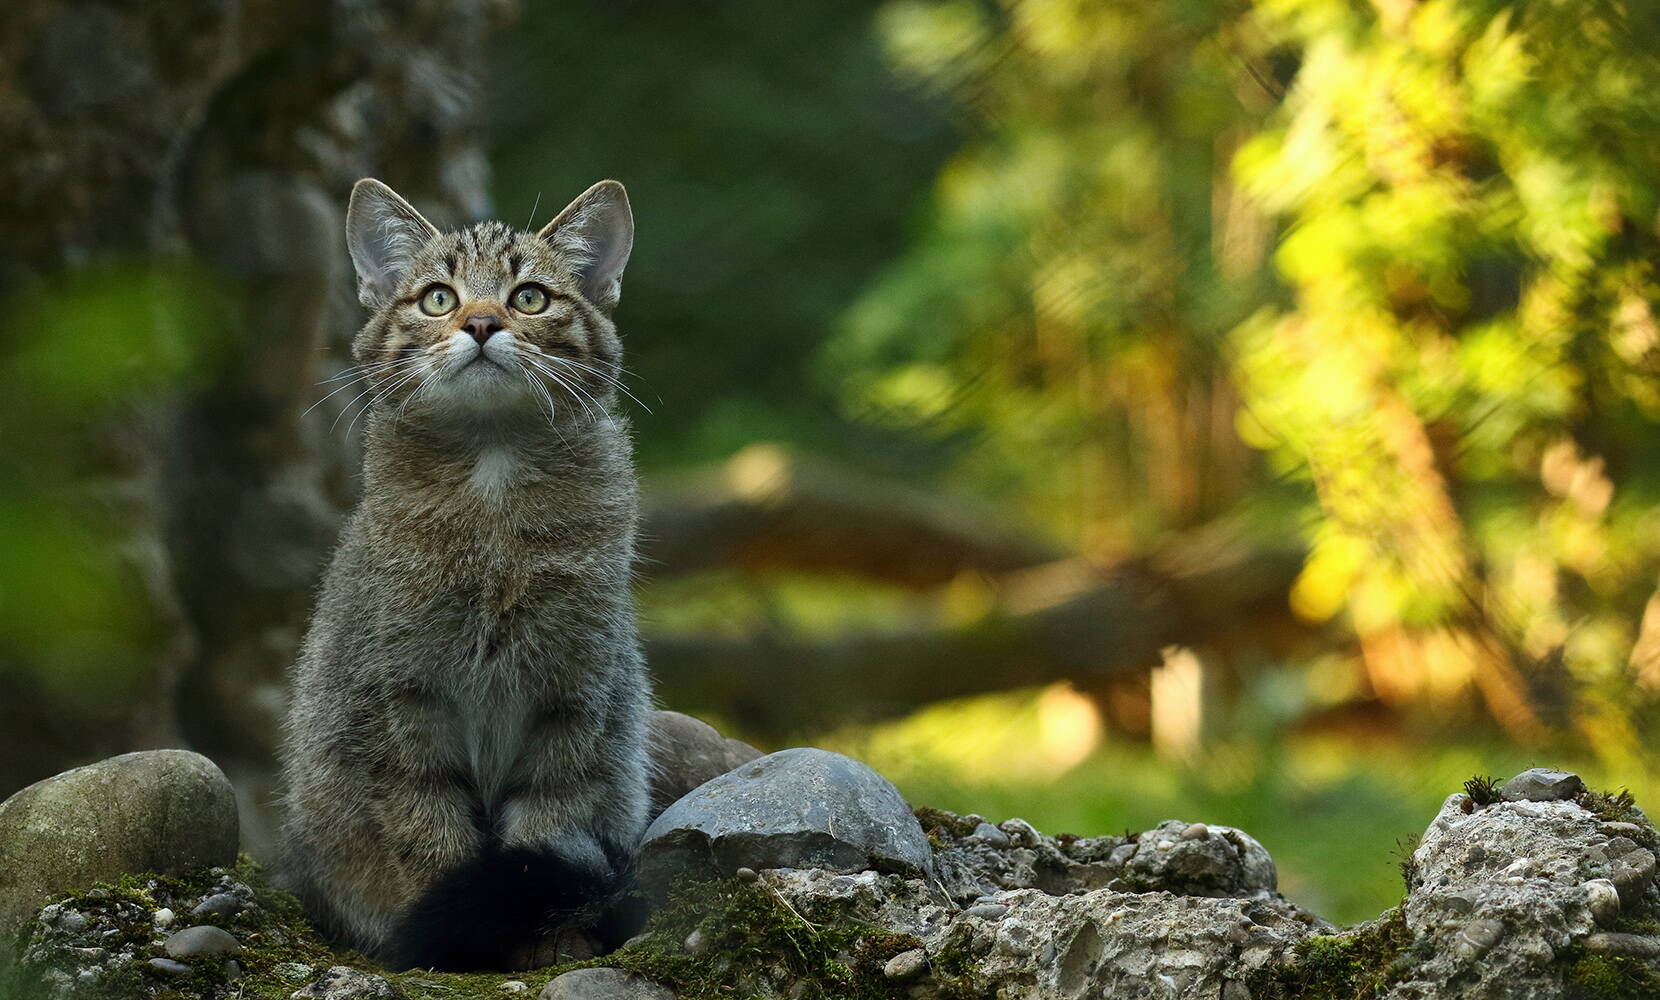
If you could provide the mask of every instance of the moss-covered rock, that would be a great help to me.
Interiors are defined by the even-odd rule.
[[[1171,854],[1228,834],[1223,828],[1172,823],[1129,837],[1051,839],[1014,819],[994,827],[981,818],[921,809],[918,816],[934,853],[935,873],[745,868],[726,878],[676,880],[640,935],[609,956],[524,973],[389,972],[330,946],[304,919],[296,899],[272,888],[252,861],[173,876],[128,876],[65,896],[41,910],[17,942],[22,954],[0,995],[103,996],[135,1000],[322,997],[347,980],[404,1000],[468,1000],[537,994],[558,976],[575,969],[617,968],[690,1000],[787,997],[791,1000],[949,1000],[1016,995],[1041,1000],[1147,995],[1266,1000],[1618,1000],[1660,996],[1660,891],[1642,857],[1658,845],[1654,829],[1628,796],[1584,792],[1569,798],[1504,800],[1452,795],[1411,854],[1406,899],[1378,919],[1341,932],[1259,884],[1240,896],[1197,894],[1159,868],[1134,878],[1128,862],[1143,851]],[[183,927],[219,926],[242,946],[230,958],[184,955],[185,970],[168,964],[164,941]]]
[[[101,882],[113,882],[130,872],[176,873],[234,863],[238,849],[238,815],[233,786],[208,758],[184,750],[155,750],[122,755],[38,781],[0,802],[0,872],[0,937],[13,935],[52,895]]]

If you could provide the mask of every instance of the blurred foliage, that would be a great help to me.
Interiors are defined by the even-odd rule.
[[[156,498],[143,495],[144,477],[131,461],[157,397],[209,379],[227,331],[227,299],[218,281],[186,262],[107,261],[16,289],[0,307],[0,385],[0,522],[0,668],[22,667],[63,696],[101,700],[154,683],[160,628],[146,600],[142,571],[146,558],[128,549],[130,521],[158,513],[141,509]]]
[[[576,194],[601,177],[617,177],[628,186],[638,230],[617,319],[637,378],[632,389],[653,412],[636,414],[642,462],[650,468],[724,457],[757,437],[796,442],[902,469],[927,459],[924,451],[839,418],[832,393],[813,380],[807,366],[835,316],[900,248],[917,203],[954,140],[935,102],[905,86],[886,68],[872,28],[874,1],[820,0],[786,4],[740,0],[705,5],[585,0],[553,6],[533,3],[492,49],[490,150],[498,212],[505,218],[546,220]]]
[[[1235,148],[1273,106],[1229,35],[1234,4],[1192,0],[1174,3],[1010,2],[1000,8],[959,0],[941,3],[901,1],[885,7],[880,24],[895,64],[956,101],[976,137],[941,171],[927,227],[904,257],[846,315],[824,358],[831,378],[847,380],[849,407],[867,419],[967,438],[957,481],[1021,507],[1089,549],[1125,550],[1154,533],[1212,518],[1241,499],[1252,460],[1231,429],[1236,403],[1221,348],[1230,331],[1272,292],[1264,262],[1267,230],[1227,181],[1226,166]]]
[[[1374,10],[1323,0],[1274,1],[1254,18],[1264,32],[1301,53],[1302,66],[1272,125],[1239,155],[1239,174],[1260,203],[1292,224],[1275,256],[1296,305],[1255,316],[1233,339],[1246,407],[1241,427],[1287,471],[1312,483],[1320,506],[1310,561],[1292,599],[1311,618],[1346,612],[1361,638],[1375,686],[1400,701],[1473,678],[1499,718],[1524,731],[1556,720],[1574,697],[1598,744],[1612,750],[1631,736],[1604,707],[1631,689],[1626,662],[1660,554],[1660,454],[1655,433],[1660,332],[1654,321],[1660,114],[1660,14],[1632,4],[1592,2],[1378,4]]]
[[[1660,561],[1660,487],[1656,208],[1660,198],[1660,12],[1627,3],[1301,0],[1134,2],[894,0],[879,21],[894,63],[955,101],[973,137],[939,174],[927,226],[907,253],[847,312],[823,362],[863,418],[968,442],[954,470],[957,481],[1009,499],[1094,554],[1146,549],[1166,530],[1293,495],[1303,499],[1276,533],[1302,533],[1312,552],[1291,601],[1308,620],[1344,619],[1359,639],[1372,692],[1396,704],[1456,700],[1475,690],[1512,733],[1535,739],[1572,725],[1612,754],[1630,755],[1660,673],[1639,677],[1627,664]]]

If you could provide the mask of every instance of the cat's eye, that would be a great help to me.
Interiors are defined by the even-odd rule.
[[[544,311],[549,303],[549,295],[543,287],[532,283],[527,283],[517,287],[510,296],[510,303],[516,311],[526,314],[535,314]]]
[[[457,304],[457,296],[453,289],[441,284],[436,284],[429,287],[423,294],[419,302],[419,306],[422,312],[430,316],[442,316],[454,310]]]

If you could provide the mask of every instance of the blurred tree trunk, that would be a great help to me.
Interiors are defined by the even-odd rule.
[[[340,408],[298,419],[328,358],[339,358],[360,319],[339,221],[351,182],[367,173],[386,177],[443,225],[479,215],[488,207],[476,91],[455,52],[483,53],[487,35],[509,15],[510,0],[448,0],[420,5],[332,0],[119,5],[71,0],[20,0],[9,7],[0,45],[0,210],[8,235],[0,244],[0,295],[96,278],[98,268],[174,262],[205,266],[230,295],[212,364],[167,398],[122,402],[75,459],[123,531],[146,602],[134,631],[151,636],[142,702],[91,709],[93,693],[73,698],[42,683],[25,650],[0,650],[0,731],[38,735],[25,752],[0,754],[0,791],[108,752],[184,741],[224,761],[268,759],[283,704],[282,685],[341,511],[353,500],[355,459],[343,435],[327,430]],[[167,322],[133,302],[133,327]]]

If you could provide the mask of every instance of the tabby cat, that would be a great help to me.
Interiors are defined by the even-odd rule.
[[[284,739],[283,871],[315,919],[341,941],[397,967],[524,968],[611,942],[631,930],[623,899],[647,804],[646,716],[650,699],[629,586],[638,507],[629,428],[620,412],[621,344],[612,319],[634,231],[626,192],[615,180],[596,183],[535,234],[492,221],[442,233],[386,185],[367,178],[353,188],[346,235],[369,319],[353,343],[354,377],[368,399],[362,500],[344,527],[298,660]]]

